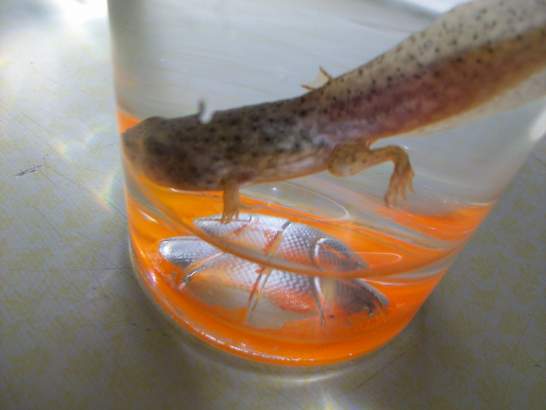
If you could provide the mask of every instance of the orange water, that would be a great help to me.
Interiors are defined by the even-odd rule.
[[[172,287],[168,279],[176,268],[158,254],[158,244],[164,238],[195,234],[180,224],[174,225],[152,214],[127,191],[126,196],[129,230],[136,272],[143,287],[164,312],[180,326],[219,348],[244,357],[266,362],[294,365],[311,365],[331,363],[369,352],[383,345],[404,328],[447,270],[447,264],[442,265],[432,274],[416,279],[389,277],[389,274],[409,272],[445,259],[459,250],[461,245],[443,249],[431,248],[403,241],[385,233],[367,228],[350,221],[330,223],[316,220],[313,216],[274,204],[262,204],[256,199],[242,197],[242,203],[250,208],[260,204],[260,213],[274,215],[290,215],[290,220],[307,224],[324,232],[346,244],[366,261],[373,275],[367,281],[389,299],[388,308],[371,317],[366,312],[352,313],[337,312],[336,319],[319,325],[316,317],[288,322],[276,329],[254,329],[244,324],[245,311],[208,305]],[[449,213],[434,215],[418,215],[391,209],[383,211],[385,215],[398,223],[430,237],[463,243],[488,213],[489,207],[468,206]],[[176,193],[155,184],[125,164],[125,169],[148,199],[169,212],[171,220],[188,221],[201,216],[222,213],[221,193]],[[118,117],[121,132],[137,123],[137,119],[121,112]],[[286,294],[286,301],[276,300],[278,307],[287,304],[292,295]]]

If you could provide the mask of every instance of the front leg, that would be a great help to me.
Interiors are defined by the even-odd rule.
[[[235,181],[229,180],[224,183],[223,188],[223,213],[221,221],[222,223],[226,224],[235,218],[238,218],[240,205],[239,192],[239,184]]]
[[[346,143],[335,148],[328,162],[328,169],[334,176],[345,176],[354,175],[372,166],[388,161],[392,161],[394,165],[394,170],[390,179],[388,189],[384,197],[387,205],[390,206],[400,197],[404,199],[408,190],[413,190],[412,185],[412,181],[414,174],[407,153],[401,148],[397,146],[390,146],[374,149],[370,149],[367,145],[360,143]]]

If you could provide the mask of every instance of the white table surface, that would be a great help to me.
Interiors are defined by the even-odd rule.
[[[112,89],[108,32],[104,9],[94,1],[57,0],[0,1],[0,409],[12,409],[271,409],[543,409],[546,402],[545,348],[546,344],[546,140],[541,141],[510,187],[445,278],[410,325],[396,340],[378,352],[350,364],[323,370],[296,371],[246,363],[206,347],[174,330],[146,299],[133,276],[128,258],[126,223]]]

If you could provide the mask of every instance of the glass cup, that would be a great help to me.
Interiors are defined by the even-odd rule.
[[[326,173],[280,182],[247,186],[242,192],[242,211],[238,219],[222,225],[222,193],[182,191],[156,184],[124,161],[130,243],[136,276],[151,298],[175,323],[213,346],[246,358],[278,364],[302,366],[335,363],[375,350],[399,333],[411,320],[518,169],[545,130],[544,100],[510,111],[475,120],[444,132],[386,139],[386,144],[402,145],[410,155],[415,172],[414,193],[392,208],[386,207],[382,199],[393,167],[389,165],[377,166],[355,176],[338,178]],[[313,81],[321,65],[335,76],[357,67],[429,23],[433,15],[399,2],[300,0],[198,0],[110,0],[109,7],[120,133],[150,116],[176,117],[197,113],[200,100],[212,111],[292,97],[304,92],[299,85]]]

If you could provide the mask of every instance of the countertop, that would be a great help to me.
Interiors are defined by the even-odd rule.
[[[173,329],[147,300],[133,276],[129,259],[118,138],[115,121],[107,21],[104,2],[59,0],[25,1],[8,0],[0,3],[0,409],[112,409],[116,408],[269,409],[471,409],[542,409],[546,400],[545,348],[546,344],[546,142],[543,138],[490,215],[408,328],[396,339],[380,351],[351,363],[318,370],[285,369],[244,362],[209,348]]]

